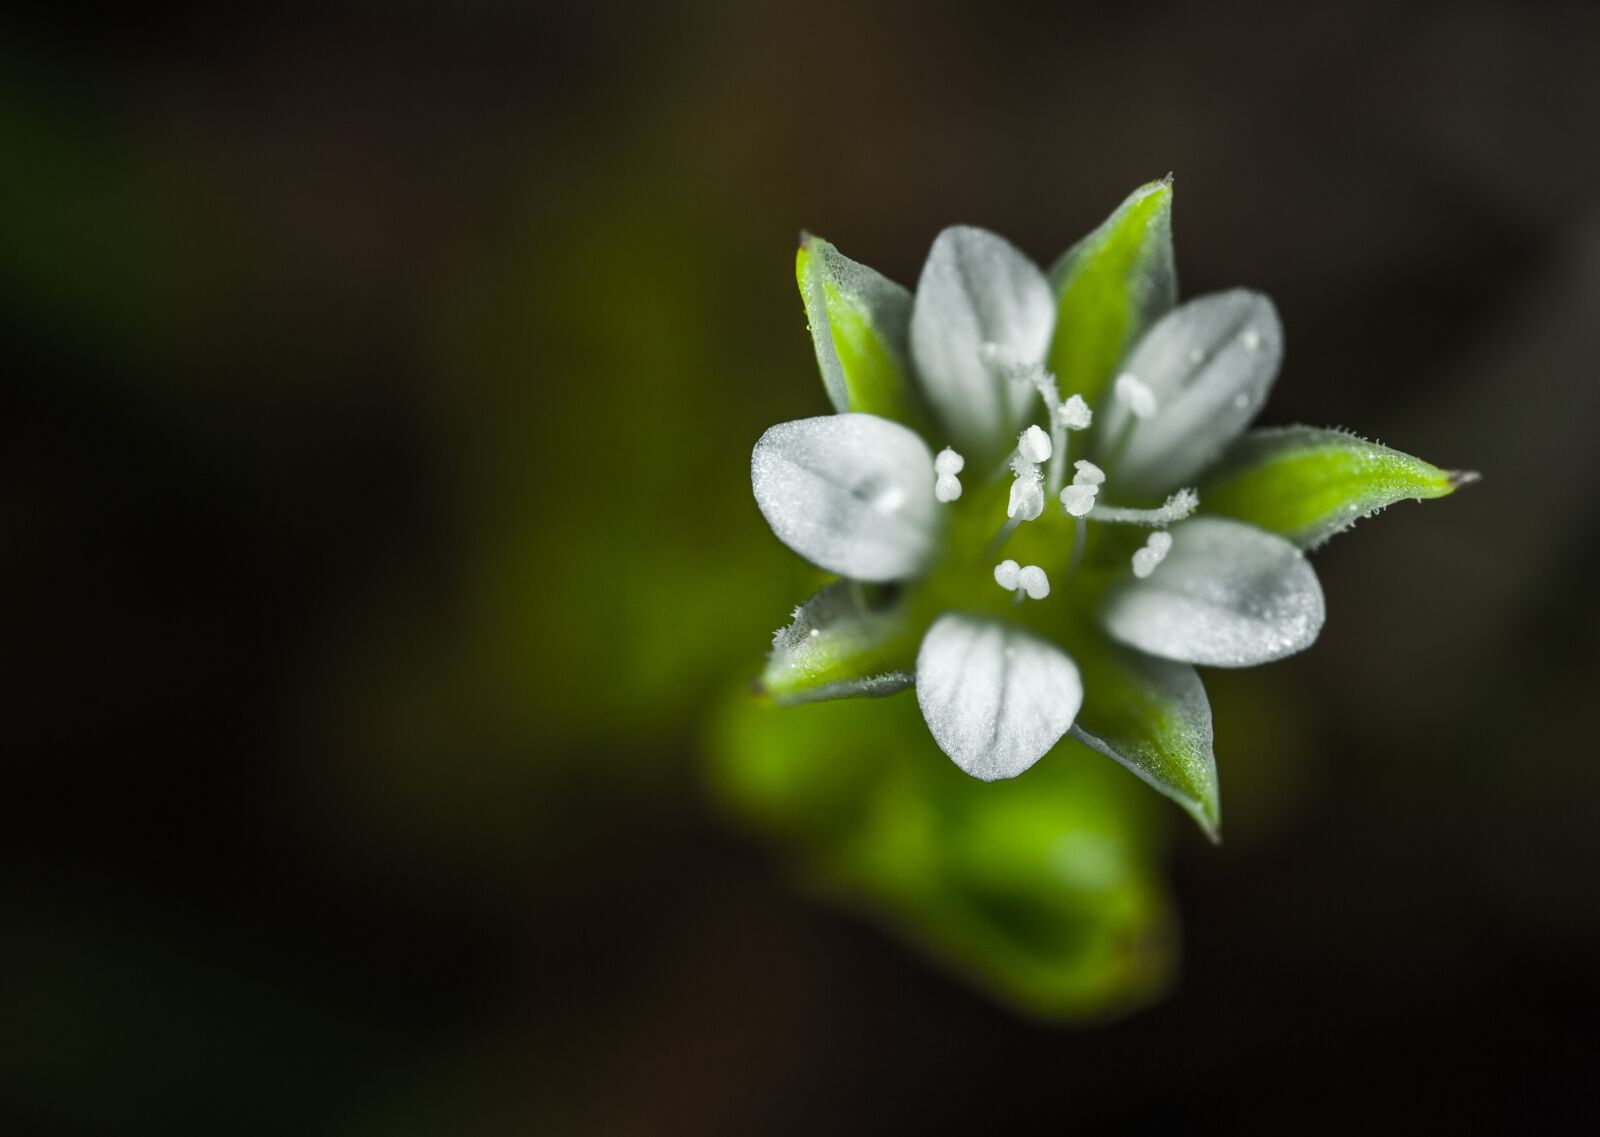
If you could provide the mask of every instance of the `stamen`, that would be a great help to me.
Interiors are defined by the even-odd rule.
[[[1114,386],[1115,396],[1126,405],[1133,416],[1142,420],[1154,414],[1158,408],[1158,402],[1155,395],[1148,386],[1131,373],[1125,371],[1116,378]]]
[[[1164,527],[1186,519],[1194,513],[1200,504],[1197,491],[1191,488],[1184,488],[1171,495],[1161,506],[1153,509],[1133,509],[1102,505],[1094,507],[1089,519],[1100,522],[1130,524],[1154,527]]]
[[[1081,395],[1073,394],[1059,408],[1059,415],[1066,428],[1070,430],[1083,430],[1089,428],[1094,417],[1091,410]]]
[[[935,497],[940,503],[948,503],[959,499],[962,493],[962,486],[956,475],[965,467],[964,457],[947,446],[934,458],[934,467],[936,476]]]
[[[1020,434],[1017,449],[1018,454],[1025,460],[1036,465],[1045,463],[1051,458],[1053,447],[1051,438],[1038,425],[1031,425]]]
[[[1047,575],[1041,567],[1030,565],[1020,569],[1018,576],[1018,583],[1022,590],[1033,600],[1042,600],[1048,597],[1050,593],[1050,587]]]
[[[1171,548],[1173,539],[1167,531],[1157,531],[1149,535],[1145,545],[1132,555],[1132,568],[1135,576],[1140,579],[1148,578],[1159,564],[1164,560]]]
[[[1048,478],[1052,493],[1063,477],[1062,464],[1065,460],[1067,427],[1060,414],[1060,396],[1055,376],[1041,364],[1035,363],[1014,369],[1009,376],[1013,381],[1030,381],[1045,405],[1049,421],[1048,434],[1036,426],[1029,428],[1019,446],[1019,451],[1030,460],[1038,464],[1049,463]]]
[[[1024,597],[1042,601],[1050,595],[1050,587],[1047,575],[1041,567],[1032,565],[1021,568],[1015,560],[1006,559],[995,566],[994,575],[996,583],[1006,590],[1015,592],[1017,602],[1023,601]]]
[[[1030,521],[1039,517],[1043,510],[1044,500],[1042,477],[1036,465],[1019,456],[1012,464],[1016,477],[1011,487],[1006,516],[1016,521]]]
[[[1076,518],[1086,517],[1094,507],[1099,488],[1098,485],[1075,482],[1071,485],[1064,487],[1059,496],[1060,501],[1067,513]]]
[[[1072,516],[1080,519],[1089,514],[1094,507],[1100,489],[1105,480],[1104,470],[1089,460],[1079,460],[1074,464],[1076,470],[1072,484],[1061,491],[1059,497],[1064,509]]]

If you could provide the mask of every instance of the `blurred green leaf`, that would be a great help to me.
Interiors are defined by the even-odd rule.
[[[845,257],[831,243],[807,233],[796,255],[796,274],[825,387],[836,410],[869,413],[915,425],[919,419],[909,379],[908,328],[913,301],[909,291],[866,266]]]
[[[793,622],[777,632],[760,685],[779,703],[789,704],[856,695],[886,695],[904,689],[911,681],[918,641],[917,629],[903,609],[891,603],[873,607],[865,587],[841,582],[825,587],[795,610]]]
[[[964,776],[933,744],[913,699],[843,700],[780,710],[741,694],[728,699],[714,719],[708,741],[712,786],[723,803],[744,822],[785,841],[808,878],[829,894],[866,912],[1012,1005],[1042,1016],[1081,1018],[1121,1013],[1161,995],[1171,978],[1175,961],[1175,920],[1159,878],[1161,821],[1145,788],[1076,743],[1065,741],[1021,779],[986,784]]]
[[[1220,808],[1213,747],[1212,717],[1205,689],[1193,667],[1103,645],[1088,651],[1081,645],[1074,655],[1084,675],[1086,700],[1072,732],[1081,742],[1119,762],[1163,794],[1182,805],[1213,841],[1220,840]]]
[[[1406,454],[1341,431],[1297,426],[1254,431],[1235,442],[1200,493],[1203,507],[1250,523],[1291,540],[1302,548],[1314,548],[1355,523],[1402,499],[1419,500],[1444,496],[1477,475],[1446,471]]]
[[[1146,184],[1130,194],[1105,222],[1062,255],[1048,273],[1058,301],[1055,334],[1047,359],[1064,395],[1079,394],[1094,407],[1124,354],[1150,324],[1171,309],[1176,300],[1177,284],[1171,228],[1172,184],[1168,178]]]

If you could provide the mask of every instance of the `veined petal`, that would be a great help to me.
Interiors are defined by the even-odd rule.
[[[1325,618],[1324,596],[1313,570],[1299,550],[1285,540],[1239,521],[1201,516],[1171,528],[1172,549],[1147,579],[1130,578],[1110,591],[1099,614],[1104,628],[1116,640],[1152,655],[1171,660],[1220,667],[1246,667],[1279,659],[1308,647],[1319,633]]]
[[[917,698],[925,720],[938,745],[964,772],[985,781],[1014,777],[1029,768],[1051,749],[1072,724],[1083,701],[1083,686],[1077,666],[1060,648],[1002,621],[950,612],[935,622],[923,638],[916,665]]]
[[[1217,840],[1220,814],[1211,711],[1203,683],[1193,667],[1106,645],[1104,650],[1079,655],[1085,677],[1086,701],[1071,732],[1076,739],[1123,765],[1162,794],[1179,803],[1213,840]]]
[[[1112,446],[1127,428],[1132,432],[1112,471],[1120,491],[1152,495],[1193,481],[1258,414],[1280,366],[1283,347],[1282,328],[1273,304],[1265,295],[1240,289],[1202,296],[1175,308],[1152,327],[1121,366],[1121,373],[1133,375],[1156,398],[1156,411],[1146,419],[1132,421],[1129,407],[1114,398],[1102,409],[1101,440]]]
[[[933,457],[919,435],[900,424],[871,415],[848,413],[786,422],[770,428],[756,444],[752,457],[752,484],[757,503],[775,534],[790,548],[821,568],[864,581],[889,581],[916,576],[935,552],[940,520],[934,495]]]
[[[1091,405],[1096,404],[1128,347],[1175,303],[1177,284],[1171,226],[1173,190],[1170,177],[1139,187],[1097,228],[1070,248],[1052,267],[1049,274],[1057,299],[1056,333],[1047,359],[1063,395],[1079,394]]]
[[[793,622],[775,634],[771,653],[761,680],[762,688],[782,705],[853,696],[891,694],[910,686],[917,643],[912,626],[901,606],[870,607],[857,587],[838,582],[822,589],[795,610]]]
[[[991,456],[1007,450],[1035,393],[1030,385],[999,377],[979,353],[991,343],[1018,365],[1042,362],[1053,330],[1055,306],[1050,288],[1042,272],[1023,254],[999,236],[977,228],[955,227],[944,230],[934,243],[919,280],[911,320],[911,349],[924,392],[956,446],[965,453]]]
[[[805,235],[796,254],[796,274],[825,388],[836,410],[876,414],[909,424],[916,421],[909,383],[909,326],[912,304],[911,292],[873,270],[843,255],[832,244],[814,235]]]
[[[1477,475],[1444,470],[1402,452],[1363,440],[1344,431],[1297,426],[1249,432],[1232,446],[1202,488],[1201,497],[1207,508],[1243,520],[1291,540],[1303,549],[1314,548],[1361,520],[1403,499],[1420,500],[1448,495]]]

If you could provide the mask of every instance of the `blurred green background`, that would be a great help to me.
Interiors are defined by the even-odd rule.
[[[1308,1131],[1393,1115],[1502,1131],[1584,1108],[1598,1045],[1600,770],[1589,734],[1600,543],[1591,435],[1600,407],[1600,195],[1592,130],[1600,95],[1600,10],[1588,4],[810,5],[800,10],[706,0],[684,4],[171,6],[84,20],[57,6],[11,12],[0,25],[0,316],[8,341],[3,489],[13,583],[5,592],[13,677],[0,870],[0,1126],[11,1133],[886,1133],[1039,1127],[1138,1130],[1193,1120]],[[1287,364],[1263,421],[1342,425],[1486,480],[1450,501],[1394,508],[1318,554],[1331,620],[1313,652],[1261,671],[1211,675],[1226,825],[1220,849],[1119,768],[1072,750],[982,800],[925,741],[909,697],[769,713],[743,693],[772,633],[815,579],[765,528],[748,492],[748,449],[766,425],[826,409],[791,269],[800,226],[907,284],[939,227],[962,221],[1000,230],[1045,264],[1139,184],[1172,170],[1182,291],[1246,285],[1273,295],[1287,325]]]

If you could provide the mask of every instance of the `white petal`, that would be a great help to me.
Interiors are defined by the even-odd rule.
[[[940,520],[935,507],[933,457],[919,435],[902,425],[872,415],[849,413],[780,423],[767,431],[756,444],[752,457],[752,486],[759,507],[779,540],[819,567],[864,581],[889,581],[918,575],[935,550]]]
[[[1138,379],[1153,395],[1158,409],[1137,424],[1113,474],[1123,492],[1155,494],[1195,479],[1257,415],[1277,374],[1283,351],[1282,325],[1269,298],[1243,289],[1205,295],[1175,308],[1150,328],[1124,363],[1121,371]],[[1117,439],[1129,420],[1131,408],[1113,399],[1103,411],[1102,439]]]
[[[1056,309],[1045,275],[1017,249],[995,234],[968,226],[943,230],[933,245],[919,281],[911,319],[911,349],[924,391],[958,446],[992,456],[1007,448],[1036,392],[1029,384],[997,377],[979,356],[983,344],[996,344],[1003,354],[1022,364],[1041,363],[1048,348]]]
[[[934,623],[924,637],[917,660],[916,687],[919,706],[935,740],[963,771],[985,781],[1015,777],[1043,757],[1071,726],[1083,701],[1083,686],[1076,663],[1061,650],[1009,623],[951,612]]]
[[[1171,528],[1172,546],[1159,567],[1146,579],[1129,579],[1111,591],[1101,611],[1102,624],[1113,638],[1152,655],[1182,662],[1221,667],[1247,667],[1285,657],[1312,644],[1326,617],[1323,594],[1314,572],[1300,551],[1287,541],[1241,522],[1201,516]]]

